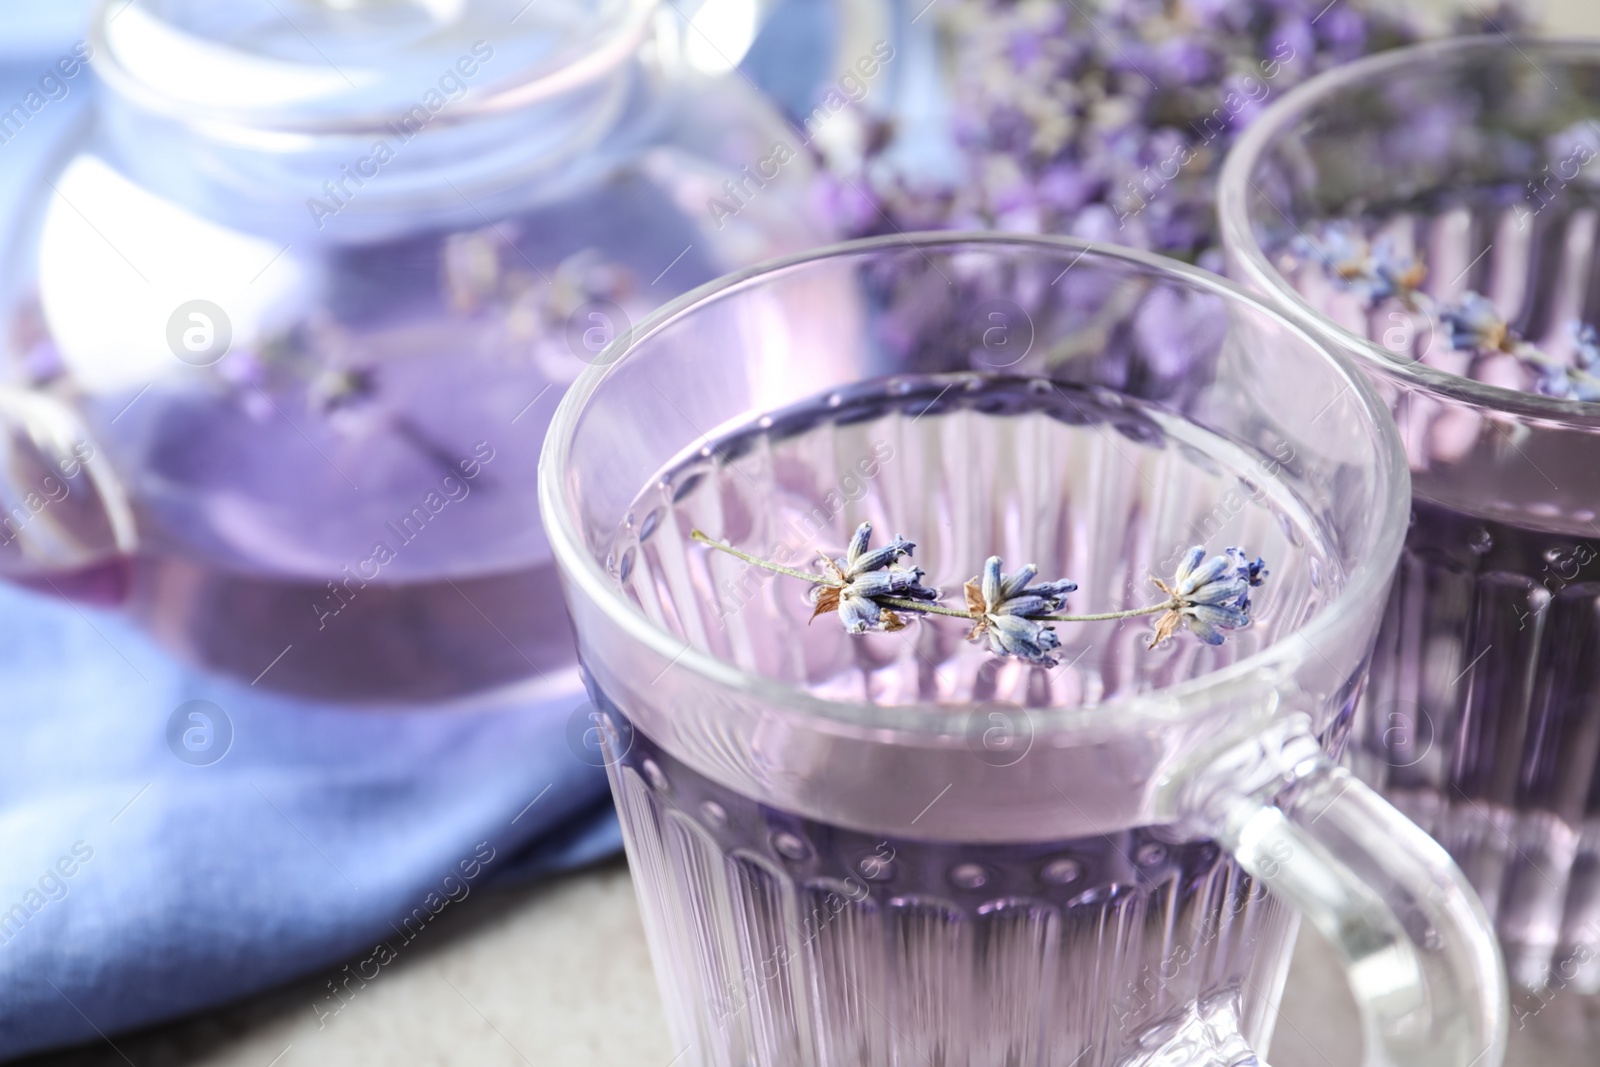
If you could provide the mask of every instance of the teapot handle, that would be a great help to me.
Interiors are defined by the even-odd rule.
[[[1506,1047],[1508,997],[1501,955],[1482,905],[1444,849],[1374,792],[1332,761],[1315,738],[1305,715],[1279,718],[1269,730],[1224,752],[1181,788],[1178,807],[1188,827],[1215,839],[1244,869],[1297,909],[1329,942],[1341,959],[1364,1025],[1365,1067],[1499,1067]],[[1144,1067],[1227,1067],[1258,1062],[1238,1034],[1236,1003],[1197,1004],[1188,1017],[1162,1029],[1131,1062]]]
[[[0,576],[40,586],[55,583],[132,553],[137,541],[133,516],[126,494],[81,418],[68,406],[47,394],[0,385]]]

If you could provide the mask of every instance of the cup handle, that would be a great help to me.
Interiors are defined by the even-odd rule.
[[[1331,760],[1315,738],[1306,715],[1278,717],[1270,729],[1223,751],[1185,784],[1176,798],[1182,822],[1213,838],[1249,872],[1294,907],[1327,939],[1340,956],[1363,1023],[1366,1067],[1499,1067],[1505,1051],[1508,1001],[1501,955],[1482,905],[1444,849],[1377,794]],[[1192,1054],[1180,1059],[1152,1054],[1140,1059],[1177,1065],[1239,1063],[1240,1045],[1227,1034],[1227,1014],[1212,1004],[1209,1018],[1191,1020],[1185,1042]],[[1161,1049],[1174,1052],[1170,1034]]]
[[[128,498],[86,426],[72,409],[47,394],[0,385],[0,576],[27,582],[75,574],[132,552],[136,543],[135,525]]]

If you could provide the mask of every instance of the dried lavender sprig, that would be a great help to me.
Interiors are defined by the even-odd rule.
[[[1195,546],[1185,555],[1170,583],[1152,578],[1168,599],[1144,607],[1112,612],[1076,614],[1060,613],[1067,595],[1078,587],[1069,580],[1032,584],[1038,568],[1031,564],[1007,575],[998,556],[988,558],[982,574],[966,583],[967,610],[939,605],[940,591],[921,586],[922,570],[897,566],[900,559],[909,556],[915,544],[897,537],[885,548],[869,550],[871,525],[863,522],[854,535],[845,557],[836,559],[823,554],[829,574],[823,575],[796,570],[741,551],[694,529],[690,538],[764,569],[802,579],[819,587],[813,617],[836,609],[850,634],[879,629],[892,632],[907,625],[896,612],[941,615],[975,622],[968,639],[987,642],[992,652],[1051,667],[1058,662],[1049,654],[1060,645],[1049,623],[1109,621],[1161,614],[1149,647],[1154,648],[1183,624],[1207,644],[1222,644],[1225,631],[1241,628],[1251,623],[1249,589],[1261,585],[1268,572],[1260,558],[1252,562],[1236,547],[1207,560],[1203,547]]]
[[[1080,614],[1031,615],[1026,617],[1037,621],[1056,622],[1079,622],[1112,621],[1156,614],[1178,606],[1177,602],[1169,600],[1143,607],[1113,612]],[[884,599],[883,603],[891,607],[913,609],[919,612],[971,620],[976,617],[969,611],[941,606]]]
[[[1343,288],[1362,294],[1369,313],[1385,300],[1397,297],[1408,307],[1434,319],[1447,328],[1448,341],[1453,351],[1509,354],[1537,374],[1539,392],[1556,397],[1600,402],[1600,377],[1591,371],[1600,365],[1600,332],[1591,324],[1575,321],[1570,324],[1579,361],[1577,365],[1553,356],[1522,338],[1488,298],[1469,290],[1455,303],[1440,303],[1419,289],[1428,272],[1421,256],[1403,254],[1388,240],[1368,241],[1349,220],[1337,220],[1323,225],[1315,238],[1303,235],[1294,241],[1291,249],[1305,257],[1319,260],[1328,276]]]

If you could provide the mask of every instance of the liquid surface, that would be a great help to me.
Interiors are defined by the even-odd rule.
[[[1311,511],[1269,476],[1273,459],[1258,457],[1186,421],[1111,393],[1001,376],[942,375],[873,382],[771,415],[722,435],[662,473],[641,493],[617,537],[608,565],[646,616],[694,645],[756,673],[838,699],[892,704],[1006,699],[1028,706],[1087,704],[1170,685],[1245,657],[1301,625],[1334,597],[1340,582]],[[1007,571],[1035,562],[1042,581],[1067,576],[1080,585],[1068,602],[1070,612],[1111,612],[1159,602],[1152,576],[1170,577],[1184,551],[1198,543],[1215,552],[1236,544],[1269,560],[1273,577],[1254,599],[1255,623],[1215,649],[1186,636],[1148,651],[1152,619],[1058,624],[1060,667],[1047,671],[995,657],[965,639],[969,621],[925,616],[900,633],[849,637],[830,616],[810,622],[809,584],[771,574],[688,540],[695,528],[753,554],[805,569],[823,552],[837,557],[860,521],[873,522],[875,545],[898,533],[917,544],[913,561],[959,607],[962,587],[993,553],[1003,557]]]
[[[290,406],[287,396],[242,410],[229,400],[150,390],[114,428],[124,435],[106,447],[124,464],[120,474],[135,486],[141,549],[116,565],[114,601],[189,662],[260,686],[318,699],[377,704],[451,700],[570,674],[575,659],[555,571],[534,504],[538,442],[559,392],[552,387],[515,424],[511,418],[543,386],[511,373],[482,387],[500,400],[490,405],[477,395],[452,404],[427,404],[426,395],[441,396],[445,365],[417,359],[404,368],[421,379],[383,393],[356,424]]]

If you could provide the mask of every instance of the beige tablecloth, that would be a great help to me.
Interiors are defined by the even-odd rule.
[[[527,891],[475,894],[470,906],[446,911],[425,935],[432,940],[385,969],[335,1016],[319,1013],[335,970],[228,1009],[145,1034],[115,1038],[116,1051],[106,1045],[32,1060],[26,1067],[190,1067],[600,1067],[672,1067],[676,1053],[667,1036],[628,873],[620,861]],[[1301,936],[1271,1052],[1273,1067],[1356,1067],[1360,1047],[1357,1021],[1336,960],[1309,930]],[[1518,1067],[1590,1067],[1600,1060],[1600,998],[1553,996],[1544,1006],[1526,997],[1515,1008],[1510,1062]]]

